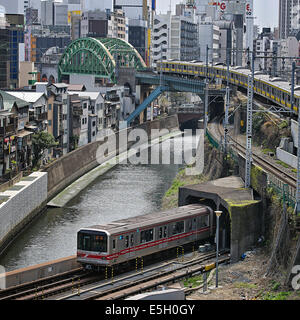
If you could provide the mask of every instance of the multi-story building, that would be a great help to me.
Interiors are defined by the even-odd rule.
[[[71,12],[70,15],[71,33],[71,40],[73,41],[81,37],[81,21],[82,17],[76,13]]]
[[[5,13],[8,14],[20,14],[24,15],[24,0],[0,0],[0,5],[4,7],[5,9]]]
[[[294,33],[299,31],[300,11],[300,1],[298,0],[279,0],[279,35],[280,39],[284,39],[291,35],[295,34]]]
[[[58,73],[57,66],[64,51],[64,49],[61,49],[57,47],[51,47],[45,52],[41,58],[39,63],[35,63],[35,64],[38,68],[40,75],[40,80],[44,82],[52,82],[50,83],[58,82]]]
[[[148,15],[147,0],[114,0],[114,10],[119,9],[120,9],[124,12],[126,17],[130,19],[146,20],[148,19]]]
[[[33,25],[28,27],[25,36],[25,56],[26,61],[31,61],[36,63],[40,63],[42,56],[46,53],[49,48],[55,47],[64,51],[71,41],[70,30],[70,26],[51,26]]]
[[[107,37],[108,33],[108,16],[106,12],[97,10],[98,11],[89,11],[85,12],[82,14],[81,25],[81,31],[80,33],[82,37]]]
[[[128,19],[123,11],[119,9],[115,9],[114,12],[109,15],[108,28],[108,32],[107,37],[113,38],[117,38],[122,39],[128,42]]]
[[[25,101],[9,94],[3,91],[0,91],[0,169],[0,174],[1,176],[9,174],[8,178],[12,177],[9,175],[14,171],[24,170],[30,166],[32,162],[32,136],[33,132],[26,130],[26,127],[29,123],[29,104]]]
[[[34,85],[37,81],[38,79],[37,78],[38,72],[33,62],[27,61],[21,61],[19,64],[19,80],[18,87],[21,88]]]
[[[7,27],[6,21],[4,13],[2,13],[0,24],[0,44],[1,42],[0,49],[0,88],[9,88],[10,78],[10,66],[9,45],[9,30]]]
[[[260,70],[266,72],[270,72],[269,67],[269,65],[270,59],[266,59],[265,57],[269,55],[271,57],[272,53],[272,49],[273,35],[270,28],[263,28],[261,34],[259,34],[258,38],[254,40],[254,46],[253,46],[256,53],[255,66],[256,70]]]
[[[68,25],[68,5],[60,2],[56,2],[55,0],[42,0],[41,3],[41,24],[44,25],[57,25],[55,26],[62,25]]]
[[[59,157],[66,154],[69,149],[69,122],[68,118],[69,116],[68,109],[67,94],[68,96],[67,89],[68,85],[63,83],[54,83],[47,85],[45,82],[45,87],[36,85],[37,91],[45,92],[44,91],[46,87],[48,99],[48,130],[54,137],[58,143],[59,143],[57,147],[53,148],[53,157]]]
[[[81,37],[100,37],[119,38],[128,41],[128,21],[124,14],[123,10],[117,10],[113,12],[108,12],[96,10],[97,11],[88,11],[83,13],[81,23]]]
[[[210,63],[215,62],[219,62],[219,58],[221,57],[220,42],[220,27],[211,22],[200,21],[198,24],[198,37],[199,45],[198,43],[200,53],[199,58],[199,60],[206,62],[206,56],[208,53],[208,62]],[[207,46],[209,50],[207,52]]]
[[[117,113],[120,108],[120,104],[119,97],[115,92],[112,91],[107,93],[105,97],[104,108],[104,122],[103,127],[106,129],[117,129],[118,125],[117,117]]]
[[[80,99],[83,97],[88,97],[90,101],[89,107],[90,107],[89,111],[89,115],[94,113],[97,117],[97,132],[102,130],[103,129],[104,119],[104,95],[99,92],[83,91],[69,91],[70,96],[71,95],[77,95]]]
[[[19,99],[24,101],[28,104],[29,108],[29,119],[27,124],[25,124],[25,130],[27,127],[39,131],[47,130],[47,109],[48,99],[46,94],[42,92],[26,91],[9,91],[5,92]]]
[[[157,61],[164,59],[174,59],[187,61],[196,60],[199,58],[198,33],[197,26],[193,18],[182,16],[173,16],[170,11],[166,14],[156,15],[154,17],[154,23],[152,41],[153,60],[152,64],[155,69]]]
[[[9,47],[10,69],[10,88],[17,88],[19,80],[19,62],[25,60],[25,56],[24,33],[24,15],[18,14],[6,14],[6,18],[9,25],[8,29],[9,31]]]
[[[148,60],[147,59],[147,52],[148,34],[147,21],[135,19],[129,19],[128,36],[128,42],[133,45],[140,54],[144,61]]]

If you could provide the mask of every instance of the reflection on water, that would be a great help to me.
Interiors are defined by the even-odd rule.
[[[76,254],[76,233],[79,228],[95,224],[99,224],[160,210],[161,201],[164,194],[170,186],[177,173],[182,166],[173,164],[143,165],[134,165],[130,164],[119,165],[96,180],[84,190],[74,199],[68,203],[66,208],[49,208],[28,227],[15,241],[1,258],[0,263],[8,271]],[[156,146],[157,151],[159,146]]]

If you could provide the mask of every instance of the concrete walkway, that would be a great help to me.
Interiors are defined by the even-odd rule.
[[[52,207],[63,207],[71,200],[75,197],[84,189],[95,180],[118,164],[127,159],[132,155],[136,154],[136,151],[129,149],[129,150],[117,156],[113,157],[90,171],[78,179],[66,188],[55,197],[51,201],[47,203],[47,206]],[[176,130],[165,135],[159,138],[154,139],[150,143],[146,143],[140,146],[140,150],[146,149],[156,144],[158,144],[164,141],[182,134],[182,131]]]

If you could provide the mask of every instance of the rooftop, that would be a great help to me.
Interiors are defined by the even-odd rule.
[[[40,99],[44,94],[43,92],[39,92],[19,91],[8,91],[10,92],[5,92],[13,96],[23,100],[30,103],[34,103]]]

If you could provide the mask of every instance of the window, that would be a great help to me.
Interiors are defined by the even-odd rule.
[[[52,104],[48,104],[48,110],[52,110]]]
[[[128,248],[129,244],[129,236],[126,236],[125,239],[125,247]]]
[[[173,235],[176,234],[182,233],[184,230],[184,221],[181,221],[173,223],[173,227],[172,232]]]
[[[51,126],[52,126],[52,120],[48,120],[48,125]]]
[[[198,218],[198,227],[200,228],[204,228],[209,226],[209,216],[207,215],[203,215],[199,217]]]
[[[159,239],[161,239],[163,234],[163,230],[162,232],[163,228],[164,227],[159,227]]]
[[[187,222],[187,230],[190,231],[192,230],[193,222],[192,224],[192,219],[189,219]]]
[[[115,249],[116,245],[115,247],[116,242],[114,238],[113,240],[112,244],[112,248]]]
[[[130,239],[130,246],[132,247],[134,244],[134,234],[131,234]]]
[[[107,252],[107,236],[106,234],[102,232],[90,231],[79,231],[78,234],[77,243],[78,249],[87,251],[102,252]]]
[[[141,243],[144,243],[149,242],[153,240],[153,229],[147,229],[149,230],[145,230],[141,231]]]
[[[164,238],[168,237],[167,236],[167,226],[164,226]]]

